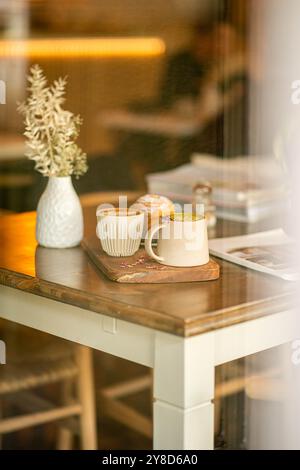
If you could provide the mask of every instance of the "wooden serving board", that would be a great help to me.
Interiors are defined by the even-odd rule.
[[[144,248],[141,247],[132,257],[112,257],[103,252],[99,239],[95,236],[83,240],[82,245],[92,260],[101,271],[111,280],[122,283],[171,283],[203,281],[216,280],[220,275],[219,265],[212,259],[206,264],[202,266],[181,268],[177,267],[166,266],[158,263],[147,255]]]

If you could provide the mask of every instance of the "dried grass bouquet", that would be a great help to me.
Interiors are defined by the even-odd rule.
[[[77,177],[82,175],[88,170],[86,156],[75,142],[79,134],[79,129],[82,122],[81,118],[62,108],[65,98],[66,78],[60,78],[49,86],[42,70],[39,65],[35,65],[30,68],[30,73],[28,77],[29,87],[28,86],[29,95],[28,99],[23,103],[18,106],[18,110],[25,118],[25,130],[24,134],[27,139],[27,149],[26,156],[35,162],[35,169],[45,176],[63,177],[73,175]]]

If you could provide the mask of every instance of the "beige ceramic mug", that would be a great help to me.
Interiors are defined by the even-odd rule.
[[[209,262],[208,238],[207,233],[207,225],[205,217],[198,216],[193,214],[175,213],[171,218],[169,222],[156,225],[150,229],[145,240],[145,247],[147,254],[161,264],[178,267],[190,267],[203,265]],[[152,243],[153,239],[158,231],[157,253],[153,252]]]

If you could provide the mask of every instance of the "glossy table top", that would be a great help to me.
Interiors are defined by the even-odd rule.
[[[75,248],[61,250],[38,247],[35,240],[35,212],[0,217],[0,283],[24,291],[142,325],[182,336],[190,336],[242,322],[280,311],[290,304],[291,283],[223,261],[217,260],[221,267],[221,278],[215,281],[175,284],[120,284],[109,280],[99,271],[80,246]],[[223,222],[218,225],[217,236],[225,236],[244,233],[248,230],[245,224]],[[90,207],[84,210],[86,234],[91,234],[96,225],[95,208]],[[256,227],[251,225],[251,231],[255,231]]]

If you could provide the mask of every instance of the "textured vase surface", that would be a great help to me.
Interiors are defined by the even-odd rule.
[[[38,203],[37,212],[36,239],[41,246],[52,248],[65,248],[77,246],[81,241],[83,236],[83,216],[80,201],[74,189],[70,175],[67,177],[50,177],[47,186]]]

